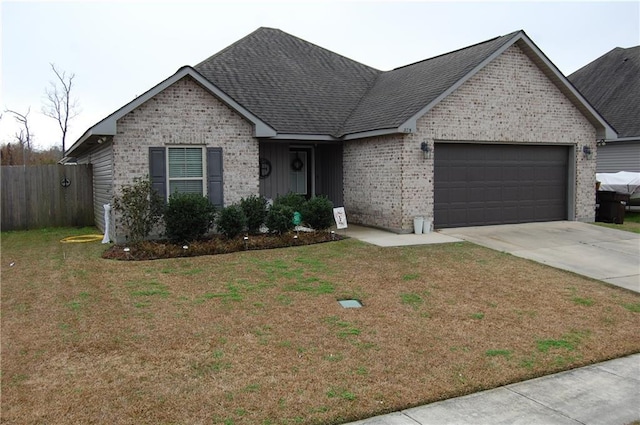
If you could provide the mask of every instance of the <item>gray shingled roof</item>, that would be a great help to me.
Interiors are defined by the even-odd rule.
[[[396,128],[437,98],[514,37],[518,32],[510,34],[468,47],[386,72],[379,75],[373,87],[369,90],[353,113],[343,125],[342,134],[348,134],[376,129]]]
[[[629,48],[616,48],[597,59],[570,75],[568,79],[617,131],[619,138],[640,136],[640,46]]]
[[[276,29],[260,28],[254,32],[195,66],[197,71],[231,97],[270,125],[279,133],[334,135],[338,133],[340,126],[372,84],[380,71],[344,57]]]
[[[94,147],[106,136],[116,136],[119,119],[181,78],[188,76],[254,125],[254,136],[261,138],[299,138],[311,140],[350,139],[415,130],[416,120],[461,85],[512,44],[517,43],[559,89],[585,116],[595,127],[600,138],[616,138],[613,129],[523,32],[519,31],[452,52],[386,72],[379,71],[276,29],[260,28],[254,32],[195,66],[184,66],[174,74],[92,126],[75,142],[65,155],[77,155]],[[573,81],[607,117],[621,132],[620,136],[640,134],[640,123],[635,118],[639,116],[638,47],[631,49],[617,49],[604,56],[613,55],[612,63],[603,67],[605,71],[589,71],[588,66],[576,72]],[[594,81],[608,69],[613,73],[607,84],[596,87],[592,96],[585,82]]]
[[[513,37],[517,32],[387,72],[380,71],[349,59],[276,29],[260,28],[254,32],[195,66],[196,70],[236,101],[270,125],[279,133],[325,135],[336,137],[359,132],[396,128],[452,86]]]

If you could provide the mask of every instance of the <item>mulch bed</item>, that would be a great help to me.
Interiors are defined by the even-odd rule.
[[[233,239],[228,239],[221,235],[214,235],[205,239],[199,240],[184,244],[178,244],[165,240],[145,241],[124,245],[113,245],[102,254],[102,258],[127,261],[152,260],[207,255],[226,254],[240,251],[259,250],[309,245],[340,240],[345,238],[337,234],[324,231],[314,231],[312,232],[292,232],[280,235],[272,234],[249,235],[245,241],[245,236],[240,236]]]

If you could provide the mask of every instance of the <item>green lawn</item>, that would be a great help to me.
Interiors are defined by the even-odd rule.
[[[98,242],[62,244],[60,238],[97,232],[93,229],[49,229],[1,233],[1,347],[2,423],[78,423],[151,424],[190,423],[229,424],[335,424],[385,413],[640,352],[640,294],[468,243],[392,248],[381,248],[350,239],[308,246],[151,261],[117,261],[100,258],[107,246]],[[339,299],[358,299],[364,307],[346,310],[338,305]]]

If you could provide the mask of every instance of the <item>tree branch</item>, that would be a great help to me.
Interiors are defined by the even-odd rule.
[[[62,155],[66,150],[66,137],[69,126],[69,121],[79,115],[77,101],[71,99],[71,92],[73,87],[74,73],[67,75],[66,71],[61,71],[56,68],[55,64],[50,63],[51,68],[58,81],[50,81],[50,87],[45,89],[45,93],[46,97],[44,105],[42,107],[42,113],[46,116],[56,120],[62,133]]]

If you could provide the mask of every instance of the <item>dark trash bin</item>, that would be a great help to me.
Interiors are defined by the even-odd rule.
[[[630,199],[630,195],[618,193],[614,191],[596,191],[596,222],[606,222],[618,224],[624,224],[625,209]]]

